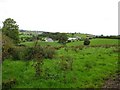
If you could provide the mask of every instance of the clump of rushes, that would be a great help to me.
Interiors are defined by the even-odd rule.
[[[36,77],[41,76],[42,72],[42,67],[43,63],[41,62],[42,60],[38,61],[37,61],[34,66],[35,70],[35,75]]]
[[[60,59],[61,57],[61,61],[59,63],[60,71],[61,69],[63,74],[63,78],[62,82],[65,83],[67,82],[67,75],[66,77],[67,72],[73,70],[73,66],[72,68],[73,64],[73,58],[69,56],[61,56]]]
[[[76,47],[72,47],[72,50],[76,52],[76,54],[79,50],[80,49]]]
[[[34,51],[35,55],[34,53],[34,58],[36,61],[35,65],[34,63],[35,72],[35,76],[41,76],[43,69],[42,71],[42,67],[44,63],[43,64],[44,58],[44,56],[42,52],[43,52],[43,48],[39,46],[36,46],[35,49],[35,53]]]
[[[70,49],[66,46],[65,45],[64,49],[67,53],[68,51]]]
[[[69,56],[61,56],[60,59],[61,57],[61,61],[59,63],[60,69],[65,71],[66,70],[72,70],[73,68],[72,69],[73,63],[73,58]]]
[[[48,59],[46,58],[51,59],[55,56],[56,52],[54,47],[48,46],[43,49],[44,58],[45,58]]]
[[[55,49],[54,48],[50,46],[44,47],[37,45],[34,47],[34,51],[33,58],[35,59],[36,63],[34,64],[35,72],[35,76],[41,76],[43,71],[42,67],[44,63],[44,59],[47,58],[52,59],[54,57],[55,53]]]

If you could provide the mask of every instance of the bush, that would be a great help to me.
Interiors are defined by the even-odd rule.
[[[55,49],[49,46],[44,47],[40,46],[37,46],[31,49],[33,49],[32,53],[33,51],[33,58],[37,61],[35,65],[34,64],[35,72],[35,76],[41,76],[41,75],[43,71],[42,67],[44,63],[44,58],[48,58],[52,59],[53,58],[55,53]]]
[[[84,45],[89,45],[90,43],[89,39],[87,37],[84,41]]]
[[[47,58],[52,59],[54,56],[56,52],[55,53],[55,48],[54,48],[50,46],[45,48],[44,49],[44,58]]]
[[[25,57],[24,59],[27,60],[32,60],[34,56],[32,55],[34,55],[34,51],[35,51],[33,47],[27,47],[25,53],[24,51]]]
[[[12,47],[13,49],[14,45],[13,40],[7,36],[6,35],[2,35],[2,57],[3,61],[4,59],[9,57],[10,56],[10,52],[9,52]]]
[[[73,58],[70,56],[62,56],[60,57],[61,59],[60,63],[59,61],[59,66],[61,70],[65,71],[68,70],[72,70],[73,68],[72,69],[73,63]]]
[[[18,46],[13,46],[15,47],[10,47],[7,51],[9,54],[9,58],[11,55],[12,59],[17,60],[32,60],[32,59],[36,60],[40,60],[45,58],[48,59],[52,59],[54,57],[55,53],[56,53],[54,48],[50,46],[43,47],[41,46],[30,47]]]
[[[56,53],[54,48],[49,46],[45,47],[39,46],[35,46],[37,47],[31,47],[27,48],[26,52],[27,50],[26,57],[27,60],[36,59],[42,59],[44,58],[49,59],[47,58],[52,59],[54,57],[55,53]]]
[[[16,60],[24,60],[26,56],[26,52],[27,48],[26,47],[22,47],[18,46],[20,47],[16,46],[18,47],[14,47],[10,49],[9,48],[9,52],[13,59]]]

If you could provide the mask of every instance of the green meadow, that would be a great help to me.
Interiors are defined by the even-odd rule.
[[[10,58],[3,61],[2,68],[2,77],[3,81],[7,81],[7,80],[11,79],[15,80],[16,84],[12,87],[17,88],[102,88],[106,80],[110,78],[114,78],[118,69],[118,39],[90,39],[91,42],[89,46],[83,46],[83,41],[78,41],[67,43],[66,46],[62,47],[56,51],[54,58],[50,59],[45,59],[43,60],[44,64],[42,66],[42,71],[41,76],[35,76],[35,70],[34,66],[36,62],[35,63],[34,59],[29,61],[23,60],[13,60]],[[58,47],[62,46],[62,45],[56,42],[44,42],[38,41],[38,45],[45,46],[49,45],[53,47]],[[35,45],[35,42],[23,42],[20,44],[23,44],[31,47]],[[65,70],[64,67],[69,67]],[[99,46],[97,47],[91,47],[93,46]],[[69,61],[73,61],[70,64]],[[71,65],[70,67],[68,66]]]
[[[93,39],[89,41],[91,42],[90,45],[118,45],[118,39]],[[48,45],[53,46],[60,46],[62,45],[57,42],[46,42],[38,41],[38,44],[42,46]],[[83,42],[85,41],[73,41],[75,42],[71,42],[66,44],[68,47],[71,46],[76,46],[83,45]],[[34,46],[36,41],[32,42],[24,42],[20,43],[23,44],[27,46]]]

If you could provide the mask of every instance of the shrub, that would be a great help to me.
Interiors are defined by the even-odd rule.
[[[37,61],[35,65],[34,64],[35,72],[35,76],[41,76],[41,75],[43,71],[42,67],[44,63],[44,58],[48,58],[52,59],[53,58],[55,53],[55,49],[50,46],[45,46],[47,47],[37,46],[39,45],[35,46],[36,47],[32,48],[33,57],[31,58],[33,58]]]
[[[44,58],[47,58],[52,59],[56,53],[55,50],[56,49],[50,46],[45,48],[44,49]]]
[[[35,46],[37,47],[31,47],[27,48],[26,57],[26,59],[30,60],[33,59],[40,59],[45,58],[48,59],[46,58],[52,59],[54,57],[55,53],[56,53],[54,48],[50,46],[45,47],[39,46]]]
[[[34,66],[35,70],[35,74],[36,78],[37,76],[41,76],[43,69],[42,71],[42,67],[44,63],[43,64],[43,59],[42,59],[38,61],[37,61]]]
[[[34,47],[17,46],[16,46],[8,48],[7,52],[9,53],[9,57],[10,56],[15,60],[30,60],[34,59],[36,60],[45,59],[43,58],[49,59],[47,58],[52,59],[54,57],[55,53],[56,53],[54,48],[50,46],[42,47],[44,46],[38,46],[38,45]]]
[[[2,88],[7,90],[13,88],[17,81],[15,80],[17,79],[8,79],[10,80],[3,81],[2,84]]]
[[[35,55],[34,51],[35,51],[33,47],[27,47],[24,53],[25,55],[25,60],[32,60],[34,57],[34,53]]]
[[[9,50],[14,47],[14,44],[12,39],[5,35],[2,35],[2,57],[3,61],[4,59],[9,57],[10,55],[10,54]]]
[[[84,45],[89,45],[90,43],[89,39],[87,37],[84,41]]]
[[[13,59],[16,60],[24,60],[26,56],[26,49],[28,48],[24,47],[19,47],[21,46],[17,47],[19,46],[15,47],[17,46],[14,47],[9,49],[9,52]]]
[[[60,59],[61,57],[61,61],[59,63],[60,69],[64,71],[68,70],[72,70],[73,60],[73,58],[69,56],[61,56]]]

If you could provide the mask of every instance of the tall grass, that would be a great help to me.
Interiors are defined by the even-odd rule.
[[[100,88],[103,84],[105,79],[106,79],[111,75],[115,74],[117,67],[118,54],[113,52],[114,47],[108,48],[97,47],[95,48],[90,47],[86,47],[81,50],[78,50],[78,52],[73,51],[75,50],[69,49],[66,52],[64,48],[62,48],[57,51],[57,56],[52,59],[44,59],[44,65],[42,66],[43,70],[43,72],[41,76],[39,77],[35,77],[35,71],[33,66],[34,62],[32,61],[27,62],[21,61],[5,60],[3,63],[3,81],[13,78],[13,79],[15,78],[16,79],[16,83],[14,87],[19,88],[72,88]],[[59,63],[60,61],[65,59],[66,61],[66,58],[61,58],[61,56],[67,57],[69,55],[73,60],[72,70],[68,70],[64,71],[65,70],[60,69]]]

